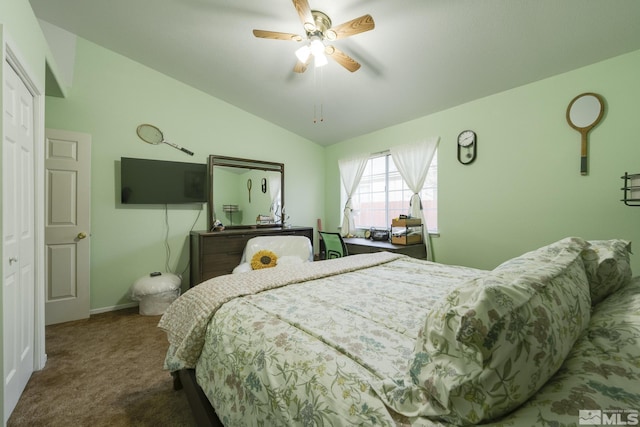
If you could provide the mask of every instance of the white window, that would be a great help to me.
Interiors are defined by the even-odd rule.
[[[368,160],[363,176],[353,198],[354,215],[356,228],[367,229],[371,227],[389,229],[392,220],[400,215],[409,213],[409,203],[413,193],[404,182],[396,168],[390,154],[385,154],[372,157]],[[423,187],[420,193],[429,233],[437,233],[437,150],[431,164]]]

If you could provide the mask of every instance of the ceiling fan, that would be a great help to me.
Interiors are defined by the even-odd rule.
[[[333,27],[331,20],[325,13],[315,10],[311,10],[307,0],[292,0],[297,11],[306,33],[306,43],[295,52],[298,60],[294,68],[294,72],[303,73],[313,58],[316,68],[327,64],[327,56],[331,58],[351,72],[357,71],[361,66],[358,62],[334,46],[330,45],[325,45],[325,41],[331,41],[342,39],[374,29],[375,25],[373,18],[368,14]],[[305,38],[297,34],[277,32],[253,29],[254,37],[302,42]]]

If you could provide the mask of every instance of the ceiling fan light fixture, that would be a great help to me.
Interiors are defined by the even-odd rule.
[[[311,48],[307,45],[303,45],[303,46],[296,50],[295,53],[296,56],[301,63],[305,63],[306,64],[311,54]]]
[[[310,38],[310,42],[301,47],[295,51],[295,55],[301,63],[306,64],[312,55],[314,59],[314,63],[315,67],[321,67],[327,64],[328,60],[325,55],[325,46],[320,37],[315,35]]]
[[[314,53],[314,64],[316,68],[324,66],[328,64],[328,60],[324,53],[320,53],[322,54],[316,55]]]
[[[319,37],[313,37],[311,38],[310,47],[311,53],[315,56],[323,55],[325,49],[324,45]]]

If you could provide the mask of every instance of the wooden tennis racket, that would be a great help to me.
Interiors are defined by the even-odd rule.
[[[142,124],[137,127],[137,135],[145,142],[150,144],[157,145],[164,143],[182,151],[189,155],[193,156],[195,154],[193,152],[185,148],[178,145],[165,140],[163,134],[160,129],[155,126],[148,124]]]
[[[570,103],[567,109],[566,115],[567,121],[571,127],[581,133],[581,165],[580,170],[582,175],[587,175],[588,137],[589,131],[595,127],[602,118],[604,111],[604,102],[601,96],[595,93],[584,93],[575,97]]]

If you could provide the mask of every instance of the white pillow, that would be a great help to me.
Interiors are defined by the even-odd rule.
[[[251,264],[246,262],[235,267],[232,272],[232,274],[245,272],[252,271]]]
[[[287,265],[302,264],[304,261],[298,256],[290,255],[286,255],[278,258],[276,262],[276,266],[283,265]]]

